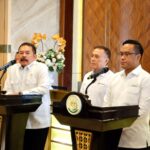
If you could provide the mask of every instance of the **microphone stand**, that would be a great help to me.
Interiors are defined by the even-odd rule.
[[[99,75],[105,73],[109,71],[109,69],[110,68],[107,67],[103,68],[98,72],[92,75],[90,75],[87,79],[91,79],[89,77],[92,76],[90,77],[95,78],[90,82],[92,83],[88,83],[90,84],[86,87],[85,94],[87,94],[87,91],[90,85],[94,83]]]
[[[8,69],[4,69],[4,70],[1,75],[0,80],[0,95],[6,94],[5,93],[5,91],[2,91],[2,86],[1,81],[3,77],[7,70]]]
[[[94,78],[89,84],[86,88],[85,93],[87,96],[87,91],[90,85],[94,83],[96,81],[96,77],[94,77]]]

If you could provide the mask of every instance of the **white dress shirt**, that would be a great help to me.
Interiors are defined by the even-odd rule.
[[[94,106],[96,106],[101,107],[103,104],[104,95],[105,95],[108,85],[110,79],[114,74],[113,72],[109,70],[109,71],[98,76],[95,82],[89,86],[88,90],[87,91],[87,95],[89,96],[89,100],[91,100],[91,104]],[[81,86],[80,92],[84,94],[86,94],[85,91],[88,85],[90,84],[93,79],[87,79],[92,73],[93,75],[93,71],[86,73],[85,75]]]
[[[49,96],[50,82],[49,75],[47,66],[45,64],[35,61],[29,65],[23,68],[22,68],[20,64],[18,63],[10,67],[8,70],[7,78],[5,82],[4,90],[8,91],[7,92],[7,94],[12,94],[16,93],[21,92],[24,94],[22,95],[29,94],[41,94],[43,95],[42,99],[42,103],[35,112],[33,112],[29,113],[29,116],[26,127],[28,129],[33,129],[49,127],[50,125],[50,94]]]
[[[150,118],[149,114],[150,108],[150,74],[142,69],[140,65],[136,68],[126,76],[124,70],[120,72],[115,74],[110,83],[110,85],[107,91],[107,93],[104,99],[104,106],[124,106],[135,105],[139,105],[140,109],[139,112],[140,118],[139,116],[130,127],[124,128],[120,139],[119,146],[119,147],[130,148],[145,148],[147,144],[150,145],[150,129],[149,122]]]

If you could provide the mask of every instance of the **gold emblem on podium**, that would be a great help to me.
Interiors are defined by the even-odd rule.
[[[72,115],[76,115],[80,113],[82,108],[82,104],[80,98],[76,95],[71,95],[67,98],[66,103],[66,108],[68,112]]]

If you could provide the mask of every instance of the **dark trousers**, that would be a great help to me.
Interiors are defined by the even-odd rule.
[[[150,147],[148,147],[146,148],[135,149],[129,148],[118,148],[118,150],[150,150]]]
[[[45,142],[47,137],[48,129],[50,128],[44,128],[42,129],[26,129],[25,132],[24,141],[24,145],[23,150],[44,150]]]

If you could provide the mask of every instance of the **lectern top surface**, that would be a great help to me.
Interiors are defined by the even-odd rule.
[[[30,103],[41,102],[42,96],[43,95],[0,95],[0,105],[8,105],[12,104],[10,105],[14,104],[17,105],[15,104],[19,104]]]

